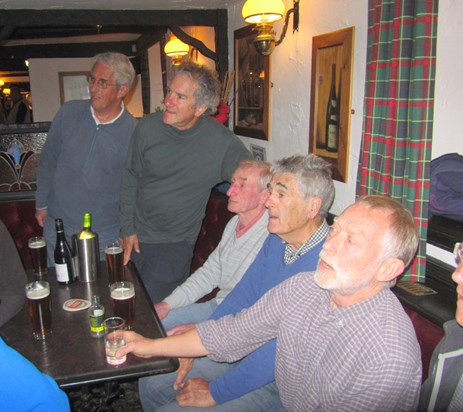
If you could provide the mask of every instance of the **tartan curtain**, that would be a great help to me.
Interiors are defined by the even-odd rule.
[[[420,245],[417,255],[404,276],[406,280],[424,281],[426,266],[426,241],[428,221],[428,203],[430,187],[430,164],[431,156],[434,86],[435,74],[438,0],[369,0],[367,66],[362,140],[357,179],[357,195],[374,194],[386,194],[399,201],[412,213],[420,234]]]

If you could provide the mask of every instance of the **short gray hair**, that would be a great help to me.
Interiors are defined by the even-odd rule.
[[[221,86],[215,74],[205,66],[196,64],[191,62],[189,63],[185,63],[177,66],[174,72],[175,76],[180,75],[188,76],[192,80],[197,83],[198,86],[194,92],[195,102],[195,107],[197,108],[203,105],[206,105],[206,110],[203,114],[203,116],[211,115],[216,113],[220,100]]]
[[[104,52],[97,55],[93,57],[92,62],[91,68],[92,72],[97,63],[100,62],[104,64],[110,68],[114,73],[114,80],[115,80],[117,89],[119,89],[125,85],[131,87],[135,77],[135,71],[133,66],[128,57],[123,54],[114,52]]]
[[[389,257],[397,258],[403,261],[406,267],[409,265],[417,250],[419,241],[419,234],[411,214],[401,203],[387,196],[381,195],[367,195],[358,198],[355,203],[365,205],[371,209],[379,209],[389,213],[389,220],[388,231],[383,236],[382,258],[385,259]]]
[[[243,168],[254,168],[258,169],[260,174],[259,181],[260,192],[268,188],[268,184],[269,184],[272,176],[271,165],[270,163],[262,160],[242,160],[238,165],[236,169]]]
[[[332,178],[332,174],[331,165],[323,159],[313,154],[305,156],[299,155],[284,158],[276,162],[272,170],[273,174],[291,174],[296,178],[299,188],[303,194],[305,199],[312,197],[319,197],[323,201],[319,213],[320,217],[325,218],[333,202],[335,193],[334,184]]]

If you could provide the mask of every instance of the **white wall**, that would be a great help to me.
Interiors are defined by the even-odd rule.
[[[309,118],[310,108],[311,45],[313,36],[352,26],[355,26],[352,108],[355,112],[351,119],[349,167],[348,183],[335,182],[336,196],[331,212],[337,214],[354,201],[359,153],[361,140],[365,73],[367,30],[367,14],[368,0],[326,0],[322,1],[300,1],[300,31],[293,34],[291,30],[291,20],[284,42],[275,49],[271,56],[271,81],[274,85],[271,94],[271,113],[270,138],[269,142],[242,137],[243,141],[266,147],[268,160],[272,161],[288,155],[308,153]],[[460,135],[459,119],[461,115],[461,97],[463,93],[463,77],[457,68],[463,63],[463,49],[460,45],[462,32],[463,16],[463,2],[459,0],[440,0],[439,5],[439,16],[437,50],[437,60],[432,158],[451,152],[463,152],[463,140]],[[230,25],[230,50],[233,50],[233,31],[246,25],[241,16],[241,5],[229,9]],[[428,249],[428,253],[450,264],[454,261],[448,253],[436,248]],[[276,26],[277,38],[281,34],[282,23]],[[286,8],[292,7],[292,0],[285,0]]]
[[[336,190],[336,198],[331,212],[338,214],[354,200],[356,172],[362,127],[362,113],[365,77],[367,12],[368,0],[358,0],[354,2],[346,0],[327,0],[323,1],[300,1],[300,17],[299,32],[292,34],[292,18],[285,39],[274,51],[271,56],[271,81],[274,85],[271,91],[270,142],[243,137],[243,141],[266,147],[267,159],[271,161],[294,154],[307,154],[308,150],[310,107],[310,97],[312,37],[321,34],[352,26],[355,27],[354,55],[353,68],[354,72],[352,106],[355,112],[351,119],[348,183],[335,182]],[[230,50],[233,50],[233,30],[246,26],[241,15],[241,5],[230,9]],[[279,38],[282,27],[282,22],[274,26]],[[285,0],[286,8],[292,7],[292,1]]]
[[[91,64],[91,58],[68,58],[52,59],[49,58],[45,59],[29,59],[29,75],[31,90],[33,101],[34,121],[38,122],[45,121],[51,121],[60,107],[59,72],[89,71]],[[150,78],[151,92],[151,110],[154,111],[155,107],[160,106],[163,96],[159,43],[149,49]],[[141,83],[140,76],[137,76],[135,84],[130,93],[125,99],[125,103],[128,111],[136,117],[143,117],[143,110],[141,96]]]

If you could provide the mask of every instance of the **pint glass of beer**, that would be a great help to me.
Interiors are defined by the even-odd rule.
[[[105,252],[107,264],[109,283],[110,285],[116,282],[122,281],[123,277],[123,262],[124,252],[121,239],[105,246]]]
[[[135,292],[133,283],[126,281],[111,283],[110,290],[110,294],[112,307],[114,315],[123,318],[125,322],[127,329],[132,329],[135,315]]]
[[[26,295],[28,302],[28,310],[32,325],[33,337],[39,340],[45,340],[46,336],[52,331],[51,325],[52,321],[50,287],[49,283],[45,281],[34,281],[26,285]]]
[[[33,237],[28,240],[28,245],[31,257],[34,275],[39,278],[47,274],[47,249],[46,242],[44,237]]]

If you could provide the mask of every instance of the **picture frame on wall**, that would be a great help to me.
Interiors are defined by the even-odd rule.
[[[59,79],[60,97],[61,106],[67,101],[74,100],[82,100],[89,99],[90,95],[88,79],[90,72],[84,71],[77,71],[73,72],[58,72]]]
[[[253,43],[256,33],[250,25],[234,31],[235,88],[234,103],[234,120],[233,127],[235,134],[241,135],[263,140],[269,140],[269,118],[270,96],[270,56],[259,55]]]
[[[354,27],[349,27],[337,31],[320,35],[313,37],[312,44],[311,100],[310,115],[309,151],[327,160],[333,167],[333,179],[347,183],[348,177],[349,140],[350,129],[353,62]]]
[[[257,145],[251,144],[250,145],[251,152],[253,156],[253,157],[255,160],[259,160],[266,161],[266,152],[265,148]]]

